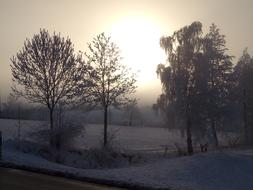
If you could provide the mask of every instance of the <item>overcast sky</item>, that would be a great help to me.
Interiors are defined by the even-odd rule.
[[[121,48],[124,59],[124,63],[139,71],[140,75],[138,83],[139,87],[137,95],[144,101],[154,102],[161,89],[160,83],[156,78],[155,69],[157,64],[163,61],[163,52],[159,48],[159,37],[163,35],[170,35],[174,31],[197,20],[203,23],[204,32],[207,32],[209,26],[214,22],[221,29],[221,33],[226,34],[227,45],[230,53],[236,57],[235,62],[242,52],[245,47],[249,47],[249,52],[253,55],[253,0],[187,0],[183,1],[177,0],[169,1],[171,0],[0,0],[0,43],[0,95],[3,97],[10,92],[11,79],[10,66],[10,59],[17,51],[21,49],[26,38],[31,38],[33,34],[38,33],[40,28],[45,28],[52,32],[54,31],[59,32],[64,36],[69,36],[75,45],[76,51],[85,51],[87,46],[86,44],[91,41],[94,36],[102,32],[108,33],[114,39],[118,42]]]

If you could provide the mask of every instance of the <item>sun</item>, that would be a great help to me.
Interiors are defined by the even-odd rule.
[[[126,17],[128,18],[122,19],[113,25],[110,32],[113,41],[118,45],[121,50],[121,54],[123,58],[122,62],[127,65],[135,71],[138,71],[138,75],[137,82],[141,85],[146,85],[154,82],[154,80],[157,80],[156,72],[156,68],[159,63],[163,63],[166,60],[164,51],[160,48],[159,44],[159,40],[162,35],[162,33],[159,28],[155,23],[148,19],[139,17]]]

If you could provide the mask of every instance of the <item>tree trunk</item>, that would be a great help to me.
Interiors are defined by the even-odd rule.
[[[54,137],[54,131],[53,116],[53,109],[49,109],[50,111],[50,146],[51,148],[55,148]]]
[[[190,118],[187,118],[187,131],[186,129],[187,137],[187,146],[188,154],[191,155],[193,154],[192,138],[191,129],[191,123]]]
[[[62,109],[60,104],[57,110],[57,122],[54,123],[57,123],[55,127],[54,125],[55,131],[55,143],[56,149],[58,152],[61,148],[62,140],[61,142],[61,137],[62,133],[61,133],[63,129],[62,126]]]
[[[249,142],[248,126],[247,115],[247,111],[246,96],[246,89],[244,89],[243,92],[243,115],[244,129],[244,133],[245,143],[248,144]]]
[[[211,124],[212,134],[215,142],[214,142],[216,147],[220,146],[219,145],[217,134],[216,129],[216,123],[214,118],[211,119]]]
[[[108,146],[107,145],[107,123],[108,125],[107,121],[108,113],[107,114],[108,108],[106,105],[104,108],[104,147]]]
[[[20,109],[20,105],[18,105],[18,150],[22,149],[21,148],[21,116]]]

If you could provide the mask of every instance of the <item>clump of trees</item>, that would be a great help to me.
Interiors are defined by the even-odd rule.
[[[243,109],[244,120],[245,138],[248,139],[249,130],[248,127],[250,111],[252,106],[250,102],[253,94],[251,82],[253,80],[252,59],[245,50],[243,55],[236,66],[233,66],[233,56],[229,55],[227,51],[225,36],[221,34],[219,28],[214,24],[211,25],[207,34],[203,35],[201,22],[194,22],[190,25],[186,26],[175,32],[170,36],[165,36],[160,39],[161,48],[164,49],[167,55],[167,64],[158,64],[157,71],[163,86],[163,91],[153,108],[160,110],[165,115],[170,127],[178,128],[186,133],[186,137],[187,149],[189,154],[193,154],[193,135],[197,135],[204,136],[208,130],[212,137],[215,146],[219,146],[219,139],[217,134],[217,130],[222,130],[224,126],[224,121],[235,112],[240,111],[234,102],[241,102]]]
[[[232,63],[234,57],[228,54],[225,37],[215,24],[211,25],[207,34],[203,34],[201,22],[195,22],[176,31],[170,36],[165,36],[160,39],[160,45],[167,55],[167,64],[158,64],[157,71],[163,87],[163,91],[153,108],[160,111],[166,119],[170,127],[179,129],[185,133],[188,154],[194,153],[193,136],[204,137],[207,132],[211,134],[215,147],[219,146],[219,137],[217,132],[225,129],[226,122],[237,121],[237,128],[241,129],[240,123],[243,123],[244,143],[253,143],[253,89],[252,85],[253,79],[253,59],[245,49],[237,64]],[[110,106],[125,108],[128,116],[128,125],[132,125],[133,111],[136,107],[136,100],[129,96],[134,93],[136,88],[136,74],[131,72],[131,70],[121,63],[120,51],[117,45],[111,41],[111,38],[102,33],[95,37],[92,42],[88,44],[88,53],[75,53],[73,44],[70,39],[55,33],[51,34],[43,28],[39,33],[24,42],[24,46],[11,60],[11,66],[13,85],[13,94],[18,97],[22,97],[33,103],[43,105],[48,109],[50,125],[50,145],[55,149],[59,149],[64,131],[60,132],[63,121],[61,117],[56,117],[60,110],[71,106],[89,103],[89,107],[96,106],[104,110],[104,133],[103,144],[105,148],[108,143],[108,110]],[[5,108],[13,108],[10,100]],[[71,122],[64,128],[70,132]],[[1,107],[1,116],[3,110]]]
[[[128,101],[128,95],[135,91],[135,74],[131,74],[130,70],[125,66],[120,63],[121,58],[119,49],[115,44],[110,41],[110,37],[106,37],[104,33],[98,35],[88,46],[90,53],[85,53],[85,60],[81,53],[75,54],[73,44],[69,37],[65,38],[56,33],[50,34],[47,30],[41,29],[39,33],[34,35],[32,39],[28,39],[24,42],[24,46],[11,60],[11,66],[13,85],[12,89],[15,96],[24,98],[30,102],[43,105],[48,108],[50,125],[50,144],[52,148],[58,150],[62,141],[61,132],[59,132],[59,121],[56,120],[57,113],[55,113],[59,107],[62,109],[75,105],[79,105],[87,103],[95,105],[100,104],[104,110],[104,147],[107,143],[107,111],[109,106],[113,105],[117,106],[122,105]]]

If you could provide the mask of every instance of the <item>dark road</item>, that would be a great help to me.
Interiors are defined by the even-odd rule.
[[[12,169],[0,168],[0,190],[110,190],[123,190],[123,189],[104,186],[92,184],[90,183],[81,182],[74,180],[51,176],[30,172],[19,170]]]

